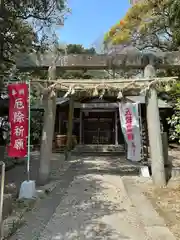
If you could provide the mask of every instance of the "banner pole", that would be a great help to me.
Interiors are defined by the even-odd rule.
[[[143,134],[142,119],[141,105],[142,104],[138,103],[138,107],[139,119],[140,128],[141,142],[141,159],[144,164],[144,159],[145,161],[144,156],[144,147]]]
[[[4,194],[4,190],[5,174],[5,163],[2,161],[0,161],[1,169],[1,185],[0,189],[1,187],[0,192],[0,240],[1,240],[5,239],[2,237],[4,237],[3,230],[3,216],[2,218],[3,212],[3,204]]]
[[[26,84],[28,87],[28,118],[29,116],[28,123],[28,136],[27,140],[28,148],[26,148],[27,152],[27,180],[22,182],[19,193],[19,199],[31,199],[35,197],[36,196],[36,192],[35,181],[30,180],[30,149],[31,151],[30,144],[30,130],[31,122],[30,124],[31,110],[31,92],[30,79],[29,78]]]
[[[28,86],[29,90],[28,88],[29,92],[28,90],[29,95],[28,100],[29,98],[28,105],[28,149],[27,164],[27,179],[29,182],[30,178],[30,132],[31,122],[30,124],[31,117],[30,119],[31,115],[31,107],[30,109],[31,105],[30,101],[31,91],[30,84],[30,80],[28,80]]]

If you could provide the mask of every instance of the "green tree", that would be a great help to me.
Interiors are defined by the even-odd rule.
[[[92,55],[96,54],[96,52],[94,48],[84,48],[84,46],[80,44],[72,44],[62,45],[58,43],[57,42],[55,46],[60,53],[65,56],[65,55],[76,54],[81,54]],[[70,79],[76,78],[77,79],[88,79],[93,78],[93,75],[88,71],[82,69],[82,70],[67,71],[63,71],[61,70],[58,74],[59,77]]]
[[[120,45],[125,46],[132,45],[141,50],[146,50],[150,49],[156,51],[175,51],[179,50],[180,44],[180,32],[179,28],[180,22],[180,2],[177,0],[143,0],[145,1],[140,1],[133,5],[127,12],[123,19],[113,26],[105,36],[104,40],[105,44]],[[174,113],[172,117],[168,119],[170,126],[170,137],[172,140],[176,140],[180,141],[180,113],[179,115],[180,107],[180,85],[178,80],[173,89],[169,93],[173,101],[174,107]],[[167,70],[162,72],[161,75],[171,76],[173,75],[180,76],[180,72],[176,69],[177,70]]]
[[[133,45],[140,49],[140,50],[149,49],[165,51],[170,51],[177,50],[179,46],[180,36],[179,26],[180,20],[180,15],[178,14],[180,11],[180,2],[176,0],[149,0],[147,1],[140,1],[131,7],[126,14],[123,19],[113,26],[110,30],[105,36],[105,42],[110,41],[113,45],[120,44],[129,45]]]
[[[170,91],[169,93],[171,97],[171,102],[172,102],[174,106],[173,110],[174,112],[172,116],[167,119],[170,127],[170,140],[175,141],[180,143],[180,82],[178,81],[173,87]]]
[[[62,54],[87,54],[91,55],[96,54],[96,52],[95,48],[91,47],[93,48],[84,48],[83,45],[79,44],[68,44],[65,46],[58,45],[58,44],[57,42],[57,47]]]
[[[62,25],[68,11],[66,4],[66,0],[55,0],[49,1],[45,0],[29,1],[1,0],[0,7],[0,74],[3,75],[11,68],[14,63],[14,59],[15,55],[19,52],[26,52],[33,51],[42,50],[44,45],[42,44],[48,42],[48,33],[47,29],[53,28],[54,25]]]

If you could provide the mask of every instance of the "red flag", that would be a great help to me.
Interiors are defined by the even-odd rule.
[[[8,155],[11,157],[25,157],[27,154],[27,147],[28,127],[28,85],[25,83],[21,83],[19,84],[12,84],[8,86],[9,98],[9,120],[11,129],[10,138],[10,144],[8,148]]]

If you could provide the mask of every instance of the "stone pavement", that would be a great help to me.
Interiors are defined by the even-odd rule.
[[[125,188],[121,176],[116,172],[112,171],[111,166],[118,168],[118,164],[117,157],[103,156],[105,157],[81,157],[79,161],[75,161],[62,176],[55,188],[47,198],[41,201],[34,211],[30,213],[27,219],[27,225],[21,228],[10,240],[77,240],[91,240],[95,239],[120,240],[126,239],[133,240],[162,240],[160,239],[176,240],[165,226],[163,226],[169,236],[165,239],[164,232],[158,229],[159,235],[153,235],[154,232],[147,220],[146,217],[151,218],[151,224],[154,217],[152,208],[147,205],[149,209],[146,209],[146,200],[138,190],[134,205],[133,199],[128,196],[126,186]],[[129,190],[134,195],[136,195],[134,188]],[[159,220],[155,219],[155,224],[163,223]],[[141,206],[143,203],[142,210],[146,214],[140,214]],[[140,197],[139,206],[137,203],[139,195]],[[109,166],[109,172],[107,171]]]
[[[74,159],[71,161],[62,163],[62,165],[58,162],[54,162],[51,174],[51,180],[52,180],[49,185],[54,185],[49,195],[40,201],[38,201],[35,207],[32,211],[27,213],[24,217],[26,221],[26,224],[15,233],[10,239],[11,240],[37,240],[39,235],[41,232],[43,230],[54,213],[57,207],[61,201],[63,196],[64,196],[69,185],[73,180],[74,176],[77,172],[73,170],[79,165],[78,160],[79,159]],[[56,158],[53,160],[57,160],[56,155],[52,155]],[[63,166],[62,170],[59,165]]]

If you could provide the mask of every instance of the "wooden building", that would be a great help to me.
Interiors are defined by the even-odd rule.
[[[72,132],[76,139],[76,144],[81,145],[99,145],[124,146],[124,139],[121,128],[119,117],[119,105],[117,101],[117,97],[107,97],[102,99],[93,97],[89,98],[84,98],[79,101],[75,101],[74,106],[73,124],[73,128]],[[57,148],[66,145],[65,140],[67,134],[68,124],[69,102],[69,98],[57,98],[56,105],[56,112],[55,131],[54,140]],[[143,137],[147,129],[146,124],[146,117],[145,96],[127,96],[126,99],[131,102],[140,102],[140,109],[139,109],[144,132]],[[166,116],[167,116],[170,110],[171,106],[166,103],[160,99],[158,99],[158,103],[161,117],[163,125],[165,125]],[[148,139],[143,139],[146,141]]]

